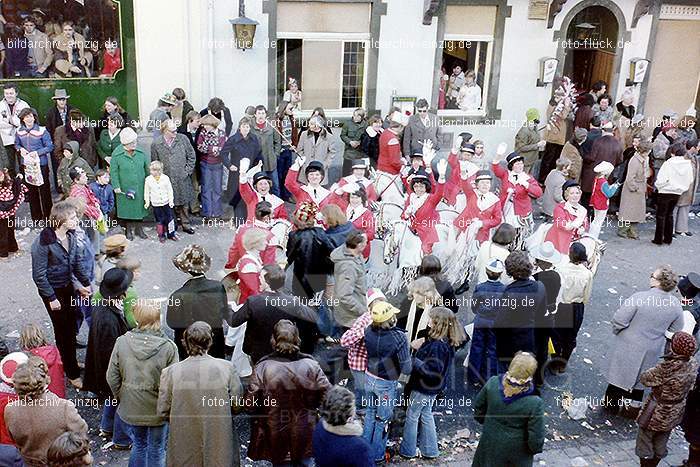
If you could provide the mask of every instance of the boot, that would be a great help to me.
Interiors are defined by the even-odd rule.
[[[625,238],[631,238],[630,233],[630,226],[626,225],[622,225],[618,227],[617,235],[620,237]]]
[[[127,222],[125,228],[125,235],[127,239],[131,241],[134,240],[134,228],[133,223],[129,222]]]
[[[142,239],[148,239],[148,235],[144,232],[143,228],[142,223],[138,222],[140,223],[136,223],[135,230],[135,234]]]
[[[639,236],[637,232],[634,224],[630,224],[629,229],[629,238],[637,240],[639,239]]]
[[[166,239],[165,234],[165,230],[163,225],[159,224],[157,224],[156,227],[157,233],[160,243],[164,243]]]
[[[640,466],[643,467],[657,467],[661,460],[661,458],[655,457],[653,458],[648,459],[642,458],[640,458]]]

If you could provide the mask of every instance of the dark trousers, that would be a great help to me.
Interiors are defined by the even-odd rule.
[[[209,351],[208,354],[216,358],[225,358],[225,336],[222,328],[212,328],[212,335],[213,339],[212,346]],[[174,338],[178,351],[180,362],[189,356],[184,346],[183,339],[185,328],[174,329]]]
[[[498,359],[496,353],[496,341],[495,334],[492,328],[493,321],[483,320],[478,316],[475,318],[474,329],[469,356],[469,363],[467,375],[467,381],[471,384],[478,384],[483,385],[491,376],[498,374]]]
[[[11,216],[11,217],[0,219],[0,257],[7,257],[9,253],[18,251],[18,245],[15,238],[15,216]]]
[[[172,208],[170,208],[168,204],[161,206],[153,206],[153,213],[157,224],[156,229],[157,227],[158,236],[161,237],[167,236],[171,239],[175,233],[175,226],[174,222],[175,216]]]
[[[543,185],[547,176],[556,166],[556,162],[562,151],[563,145],[547,142],[543,153],[540,165],[538,181]]]
[[[48,218],[52,208],[52,198],[50,186],[50,177],[48,165],[41,165],[41,171],[44,181],[43,185],[37,187],[33,185],[27,184],[28,189],[27,196],[30,206],[31,219],[35,222],[48,220]]]
[[[582,325],[584,316],[584,303],[572,303],[570,304],[560,303],[555,318],[555,326],[553,334],[553,343],[556,357],[566,364],[577,345],[577,335]]]
[[[8,160],[8,168],[11,178],[14,179],[18,172],[17,152],[13,143],[12,145],[5,146],[4,145]]]
[[[189,205],[183,205],[177,206],[177,204],[174,208],[175,215],[177,224],[183,227],[190,227],[189,210]]]
[[[658,193],[657,197],[656,220],[656,228],[653,242],[658,244],[665,243],[671,245],[674,231],[674,225],[673,212],[679,198],[677,194]]]
[[[546,367],[548,359],[549,343],[550,337],[554,343],[556,337],[553,328],[549,326],[535,327],[535,354],[538,365],[538,368],[535,377],[535,381],[537,385],[543,385]]]
[[[56,344],[62,359],[66,376],[70,379],[77,379],[80,375],[80,370],[78,366],[76,355],[76,333],[75,331],[77,310],[73,301],[74,291],[71,285],[61,288],[54,288],[54,292],[61,305],[61,310],[52,311],[50,307],[48,298],[42,297],[43,301],[53,325]]]
[[[629,399],[639,402],[643,401],[644,390],[640,389],[634,389],[630,391],[620,388],[611,384],[608,384],[605,394],[604,408],[609,411],[616,412],[620,410],[623,406],[623,399]]]
[[[53,155],[48,155],[51,163],[51,167],[55,189],[57,193],[62,193],[62,189],[59,183],[58,178],[58,168],[60,164],[60,161],[56,159]],[[101,157],[99,161],[102,161]]]
[[[277,160],[277,168],[280,190],[280,196],[283,200],[287,201],[291,199],[291,194],[284,185],[287,174],[293,162],[293,155],[291,149],[283,149]]]

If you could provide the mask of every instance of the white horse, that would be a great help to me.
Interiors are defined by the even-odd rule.
[[[587,234],[585,234],[575,241],[581,243],[586,249],[588,261],[587,266],[595,276],[606,247],[605,243]],[[525,240],[524,245],[528,251],[532,251],[534,247],[544,242],[547,234],[552,226],[549,222],[541,225]],[[568,262],[568,255],[564,254],[561,260]]]

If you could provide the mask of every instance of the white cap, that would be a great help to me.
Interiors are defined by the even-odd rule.
[[[694,105],[691,105],[688,109],[685,114],[685,116],[690,116],[688,117],[696,118],[697,113]]]
[[[596,173],[609,174],[613,172],[614,168],[614,167],[610,162],[606,161],[602,161],[594,167],[594,172]]]
[[[505,270],[504,264],[500,259],[496,258],[491,258],[486,265],[486,270],[493,273],[502,274]]]
[[[127,128],[122,129],[119,136],[120,138],[120,143],[123,145],[127,145],[136,142],[138,137],[137,133],[130,127],[125,127]]]

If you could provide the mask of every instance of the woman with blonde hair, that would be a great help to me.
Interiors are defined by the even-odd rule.
[[[475,403],[475,420],[484,426],[472,466],[494,466],[499,465],[532,466],[534,454],[542,452],[545,432],[543,400],[535,393],[534,376],[537,369],[537,361],[532,353],[518,352],[512,360],[506,373],[491,377],[477,396]]]
[[[167,433],[165,422],[158,416],[157,407],[161,372],[165,368],[178,362],[178,352],[175,343],[166,336],[161,328],[161,316],[159,303],[153,300],[139,300],[134,308],[134,317],[138,324],[136,328],[117,338],[107,371],[106,378],[114,396],[119,400],[117,412],[122,421],[129,426],[132,441],[130,465],[163,465],[165,458],[165,444]]]
[[[239,304],[243,304],[250,296],[257,295],[261,290],[260,275],[263,265],[260,254],[268,247],[267,232],[258,228],[252,228],[245,232],[242,239],[243,247],[246,252],[239,260],[236,266],[236,270],[238,273],[240,291]]]
[[[398,321],[397,326],[406,330],[409,342],[412,342],[419,337],[425,337],[424,332],[428,326],[430,309],[435,306],[443,306],[443,302],[442,297],[437,290],[433,279],[429,277],[425,276],[417,278],[409,287],[407,297],[401,305],[401,311],[398,317]]]
[[[48,389],[59,397],[65,398],[65,377],[63,365],[60,354],[57,347],[48,343],[45,334],[40,326],[34,323],[31,323],[24,326],[20,333],[19,343],[21,350],[42,358],[47,363],[50,380]]]

